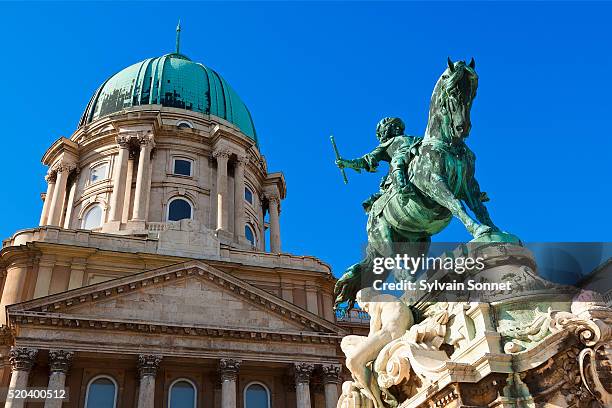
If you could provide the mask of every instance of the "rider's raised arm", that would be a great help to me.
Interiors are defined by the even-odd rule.
[[[380,161],[391,161],[386,151],[386,148],[382,146],[379,146],[369,153],[359,158],[348,160],[343,159],[341,164],[345,167],[351,168],[355,170],[359,170],[363,169],[369,172],[375,172],[377,168]]]

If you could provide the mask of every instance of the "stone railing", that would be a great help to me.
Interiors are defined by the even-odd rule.
[[[176,235],[183,232],[179,222],[151,222],[146,224],[146,229],[152,233],[147,236],[137,236],[121,235],[83,230],[74,230],[48,226],[17,231],[12,237],[2,241],[2,248],[21,246],[31,242],[43,242],[94,248],[105,250],[125,252],[162,254],[183,257],[191,259],[207,259],[224,260],[256,266],[275,267],[322,272],[331,275],[331,271],[329,265],[315,257],[293,255],[284,253],[276,254],[238,249],[223,245],[219,254],[213,247],[218,248],[219,243],[214,243],[214,236],[203,235],[201,241],[193,240],[193,234]],[[177,239],[184,238],[183,242]]]
[[[340,323],[368,324],[369,324],[370,318],[369,314],[362,310],[356,309],[352,309],[348,312],[346,307],[341,308],[337,308],[335,312],[336,316],[336,321]]]
[[[176,222],[171,221],[169,222],[147,222],[146,225],[146,230],[150,232],[158,232],[165,231],[173,227],[174,227],[180,226],[180,221]]]

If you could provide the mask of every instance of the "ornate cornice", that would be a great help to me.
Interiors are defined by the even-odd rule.
[[[305,363],[299,362],[301,363],[294,363],[294,367],[295,381],[296,384],[305,383],[310,383],[310,378],[315,367],[314,364],[309,363]]]
[[[340,381],[341,365],[331,364],[322,366],[323,379],[324,384],[338,384]]]
[[[229,359],[220,359],[218,369],[219,370],[221,381],[235,381],[237,378],[241,363],[241,360]]]
[[[35,363],[38,352],[38,349],[24,347],[20,347],[12,346],[9,352],[9,361],[11,365],[13,371],[29,371]]]
[[[139,377],[142,378],[146,376],[150,376],[155,377],[160,364],[162,360],[162,356],[158,355],[148,354],[142,354],[138,356],[138,369]]]
[[[51,372],[59,372],[67,374],[70,368],[74,356],[74,352],[70,351],[62,350],[51,350],[49,353],[49,366]]]

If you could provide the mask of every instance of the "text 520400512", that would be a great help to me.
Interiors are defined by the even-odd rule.
[[[67,402],[69,393],[67,388],[57,389],[35,388],[26,388],[22,389],[10,388],[3,388],[0,394],[4,396],[3,401],[19,400],[34,401],[42,401],[50,399],[60,399]]]

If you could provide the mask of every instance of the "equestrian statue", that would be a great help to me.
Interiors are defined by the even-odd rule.
[[[484,204],[488,199],[487,194],[481,191],[475,176],[475,155],[465,143],[471,129],[470,111],[477,91],[478,79],[473,58],[467,65],[464,61],[453,62],[448,58],[448,65],[436,84],[431,98],[428,122],[424,137],[404,135],[404,124],[400,118],[384,118],[377,126],[377,137],[380,144],[371,152],[358,159],[348,160],[338,157],[335,164],[341,169],[348,168],[373,172],[381,161],[389,162],[389,173],[381,180],[380,191],[364,201],[363,205],[368,214],[367,228],[368,242],[364,259],[348,268],[335,286],[335,306],[347,301],[349,310],[354,306],[357,292],[382,276],[373,274],[373,262],[376,257],[393,257],[397,254],[411,254],[416,257],[427,253],[432,236],[438,233],[448,226],[453,216],[461,221],[475,240],[493,241],[507,239],[512,236],[501,232],[492,221]],[[474,216],[467,212],[465,206],[469,208]]]

